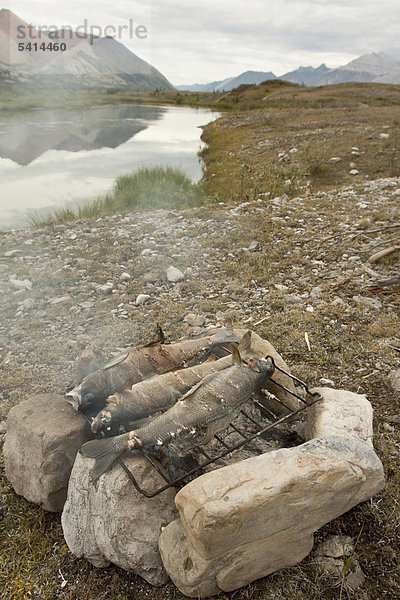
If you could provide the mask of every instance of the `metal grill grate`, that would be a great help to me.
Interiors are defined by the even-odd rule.
[[[208,444],[206,448],[199,445],[194,446],[188,455],[181,455],[179,448],[175,447],[176,442],[168,445],[168,454],[174,465],[174,473],[163,465],[161,460],[148,450],[137,450],[143,455],[166,483],[153,491],[147,491],[139,485],[134,475],[120,456],[117,460],[128,476],[136,490],[147,498],[151,498],[172,487],[180,488],[196,477],[202,474],[207,467],[214,464],[224,466],[223,459],[233,454],[244,447],[249,448],[256,439],[268,437],[282,424],[293,419],[321,398],[318,393],[311,393],[306,383],[288,373],[276,365],[272,356],[264,357],[271,360],[276,370],[286,375],[304,390],[305,398],[282,385],[272,378],[269,380],[300,401],[300,406],[294,411],[274,396],[274,402],[288,413],[281,417],[277,416],[272,409],[259,400],[254,400],[253,405],[258,407],[261,419],[255,418],[249,409],[244,408],[238,417],[231,422],[224,436],[220,434],[215,435],[212,443]],[[228,441],[232,433],[241,440],[235,443]],[[254,455],[260,454],[259,450],[253,448]]]

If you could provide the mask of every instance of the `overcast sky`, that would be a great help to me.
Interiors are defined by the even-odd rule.
[[[35,25],[69,25],[74,28],[83,25],[86,18],[88,30],[93,25],[104,29],[108,24],[114,27],[128,25],[133,32],[132,37],[127,27],[122,30],[120,41],[142,58],[150,62],[174,84],[214,81],[237,75],[246,70],[273,71],[277,76],[301,66],[317,66],[323,62],[329,67],[337,67],[363,54],[372,52],[396,50],[400,59],[400,0],[261,0],[204,0],[193,2],[182,0],[98,0],[94,1],[72,0],[59,4],[51,0],[12,0],[3,8],[9,8],[21,18]],[[140,38],[134,33],[138,24],[147,27],[147,38],[140,29]]]

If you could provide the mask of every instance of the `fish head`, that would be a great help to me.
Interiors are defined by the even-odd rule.
[[[260,358],[250,358],[248,362],[247,367],[252,370],[259,373],[263,373],[267,376],[270,377],[273,373],[275,369],[273,364],[270,359]]]
[[[110,434],[112,431],[112,415],[107,409],[103,409],[95,416],[92,422],[91,427],[92,431],[97,434],[103,433],[106,434]]]
[[[81,408],[81,384],[80,384],[76,386],[66,394],[66,398],[69,403],[71,404],[74,409],[74,410],[79,411]]]
[[[67,399],[77,411],[87,411],[97,406],[99,411],[101,404],[105,399],[107,395],[101,385],[102,381],[95,373],[84,378],[81,383],[76,386],[66,394]]]

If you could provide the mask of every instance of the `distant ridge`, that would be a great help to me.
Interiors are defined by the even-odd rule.
[[[92,87],[142,90],[173,89],[172,84],[153,66],[141,59],[113,37],[99,37],[82,34],[70,36],[70,32],[57,31],[39,32],[8,9],[0,9],[0,82],[17,83],[28,83],[37,87],[51,85],[57,87],[87,88]],[[18,44],[23,42],[25,46],[36,41],[38,45],[65,42],[65,51],[18,50]],[[25,33],[25,39],[20,35]]]
[[[374,52],[357,58],[345,65],[331,70],[323,63],[318,67],[302,66],[295,70],[277,77],[273,72],[247,71],[237,76],[206,84],[179,85],[175,87],[181,90],[214,92],[228,91],[244,83],[257,85],[263,81],[277,79],[308,86],[315,86],[351,82],[400,83],[400,60],[384,52]]]
[[[271,72],[251,71],[247,71],[238,76],[227,78],[221,81],[217,81],[206,84],[194,84],[190,86],[176,86],[177,89],[191,91],[220,92],[229,91],[243,84],[258,84],[269,79],[276,79],[276,76]]]

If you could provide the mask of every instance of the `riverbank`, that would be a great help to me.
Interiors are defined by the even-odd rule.
[[[384,493],[324,527],[316,536],[317,543],[334,532],[358,538],[356,555],[366,576],[365,584],[349,596],[358,600],[398,597],[400,587],[396,568],[398,552],[398,526],[399,396],[392,373],[400,368],[399,295],[397,286],[382,283],[398,271],[398,254],[393,254],[375,265],[368,262],[369,255],[388,246],[398,237],[399,178],[385,178],[292,198],[286,195],[179,210],[156,210],[152,212],[117,214],[0,235],[1,309],[0,341],[2,374],[1,422],[13,405],[34,394],[49,391],[61,393],[74,381],[75,360],[80,342],[90,340],[109,357],[128,345],[151,341],[156,323],[160,323],[170,340],[202,333],[203,327],[191,327],[184,319],[192,312],[204,318],[204,325],[229,324],[251,328],[274,344],[296,374],[313,386],[330,379],[332,386],[367,394],[375,410],[375,447],[385,466],[387,484]],[[63,540],[59,516],[47,514],[15,495],[2,474],[1,485],[2,598],[66,599],[70,600],[128,598],[157,600],[161,597],[184,600],[171,583],[159,590],[116,568],[97,570],[70,554]],[[221,594],[219,598],[288,600],[337,599],[338,586],[315,565],[313,553],[299,565],[231,594]],[[182,270],[185,279],[175,284],[167,282],[166,271],[170,264]],[[136,301],[140,293],[148,296],[143,304]]]

